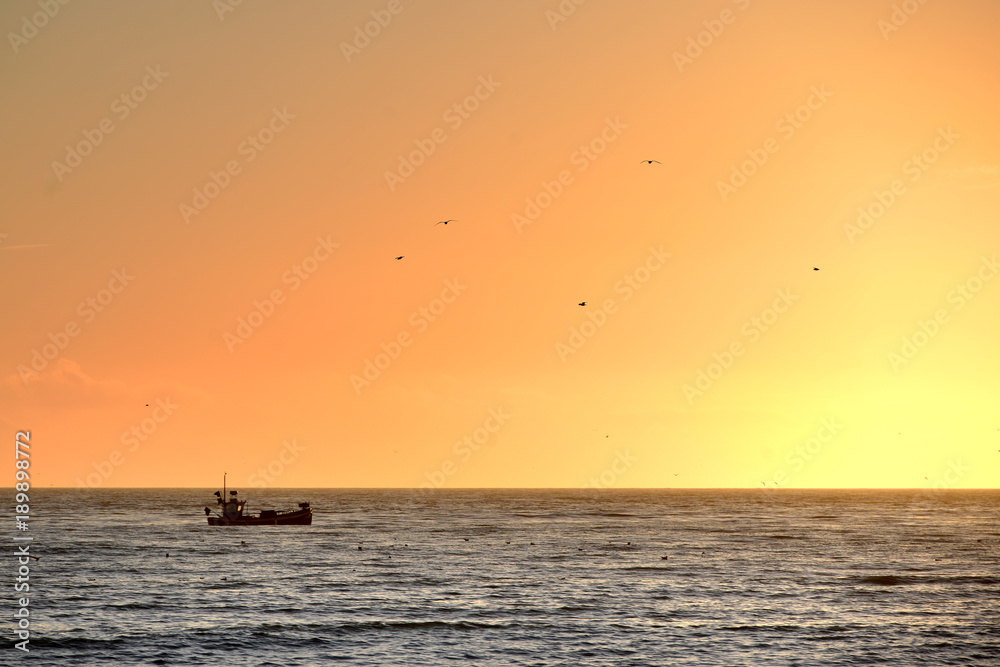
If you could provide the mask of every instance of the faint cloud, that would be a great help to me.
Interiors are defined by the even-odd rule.
[[[945,173],[946,179],[943,185],[959,187],[963,189],[985,189],[994,188],[1000,185],[1000,165],[985,165],[970,166],[949,169]]]
[[[25,384],[17,374],[7,375],[0,384],[0,401],[6,405],[24,407],[37,407],[49,409],[83,409],[116,404],[132,399],[126,385],[118,380],[99,380],[87,374],[77,362],[64,358],[60,358],[37,376],[29,376]]]
[[[0,246],[0,250],[9,250],[26,248],[47,247],[56,245],[54,244],[33,244],[31,245],[2,246]],[[2,242],[1,238],[0,242]]]
[[[46,414],[76,410],[114,409],[154,404],[153,398],[168,396],[184,404],[213,404],[215,397],[202,389],[174,382],[158,382],[141,386],[130,386],[120,379],[93,377],[79,363],[68,358],[58,358],[36,376],[29,376],[26,384],[16,372],[0,378],[0,419],[33,411],[40,411]]]
[[[0,233],[0,250],[9,250],[26,248],[47,247],[57,245],[52,243],[40,244],[33,244],[11,245],[3,245],[4,240],[10,235],[6,233]]]

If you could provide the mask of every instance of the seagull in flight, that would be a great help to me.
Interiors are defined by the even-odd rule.
[[[580,306],[586,306],[586,301],[584,301],[577,304]]]
[[[651,164],[653,163],[662,164],[662,163],[656,160],[643,160],[639,162],[642,163]]]
[[[812,269],[815,271],[819,271],[819,268],[815,267]]]
[[[396,260],[400,260],[404,258],[404,256],[399,256],[395,257]]]
[[[450,219],[448,220],[442,221],[435,223],[434,227],[435,226],[438,224],[442,224],[446,225],[450,222],[457,221],[457,220]]]

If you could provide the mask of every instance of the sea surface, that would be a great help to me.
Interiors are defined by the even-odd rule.
[[[42,490],[32,490],[30,530],[5,532],[32,536],[31,587],[30,654],[13,649],[13,623],[8,619],[0,665],[121,666],[139,665],[753,665],[1000,665],[1000,491],[590,490],[242,490],[253,508],[290,509],[305,499],[315,508],[312,527],[208,527],[202,507],[213,503],[212,489]],[[4,604],[13,612],[14,558],[9,558]]]

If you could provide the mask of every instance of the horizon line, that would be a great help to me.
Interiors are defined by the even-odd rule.
[[[967,488],[955,487],[945,488],[923,487],[735,487],[433,487],[339,487],[296,486],[292,487],[243,487],[255,490],[384,490],[407,491],[503,491],[507,490],[542,491],[569,491],[574,490],[613,491],[655,491],[659,490],[684,491],[742,491],[749,490],[772,491],[927,491],[935,492],[946,491],[1000,491],[1000,487],[981,487]],[[160,489],[194,490],[215,488],[199,486],[110,486],[92,487],[70,486],[34,486],[33,490],[45,489],[60,490],[84,490],[88,491],[111,490]],[[5,486],[0,488],[15,488]]]

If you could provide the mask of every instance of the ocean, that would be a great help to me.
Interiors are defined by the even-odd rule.
[[[609,490],[240,490],[254,508],[290,509],[307,499],[315,510],[312,527],[208,527],[202,507],[214,507],[213,489],[32,490],[29,530],[16,533],[31,536],[30,587],[31,634],[27,654],[12,647],[17,640],[12,628],[0,664],[121,667],[136,665],[681,665],[1000,665],[1000,491]],[[4,587],[10,620],[16,607],[15,564]]]

